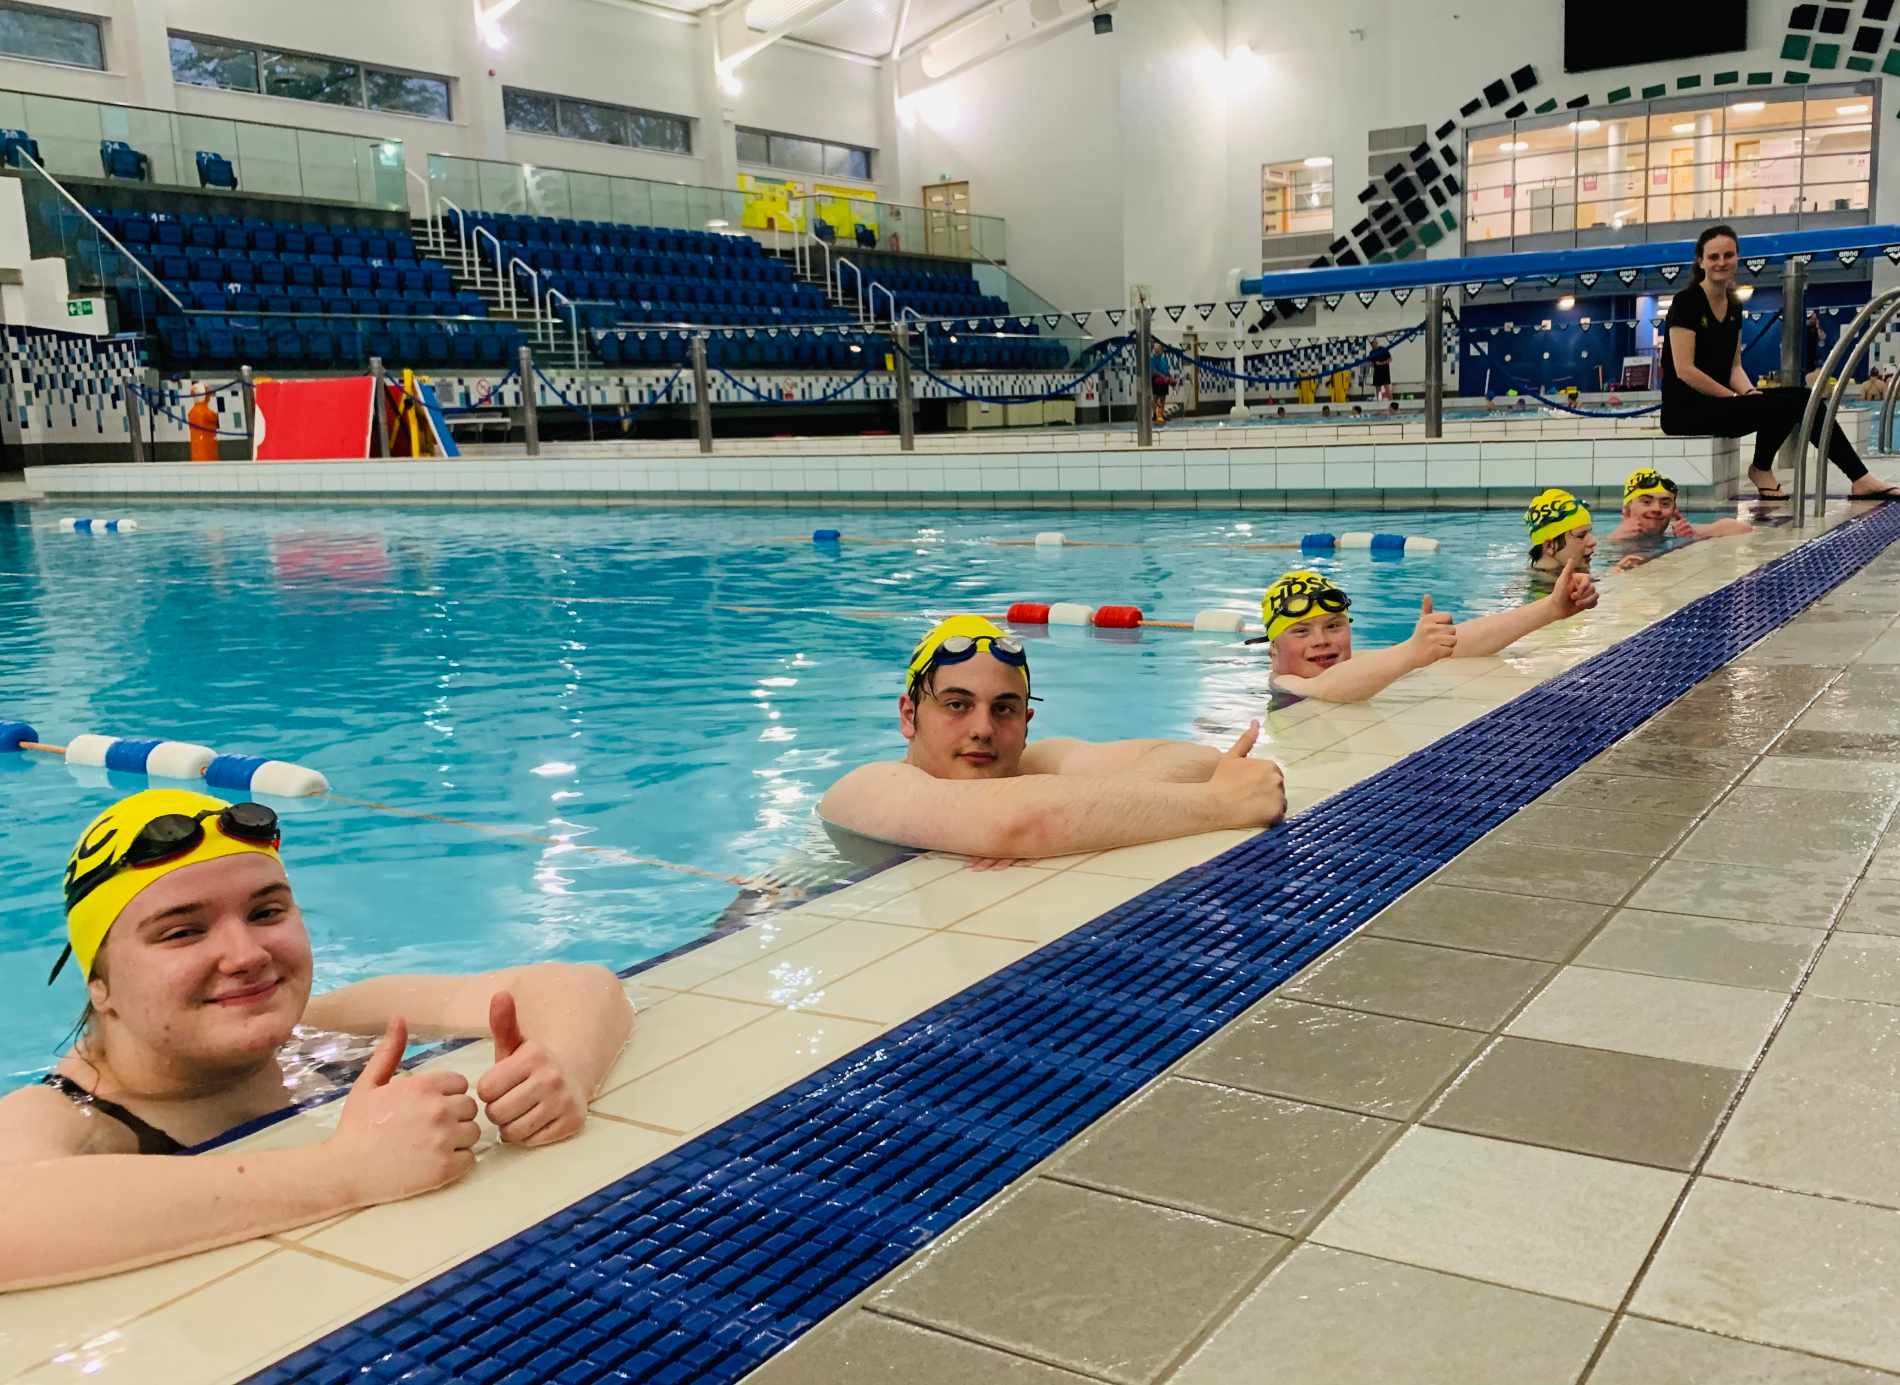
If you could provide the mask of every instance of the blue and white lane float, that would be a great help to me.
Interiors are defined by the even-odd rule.
[[[184,742],[87,734],[74,736],[66,746],[44,743],[30,723],[0,720],[0,752],[37,752],[61,756],[68,765],[185,781],[201,781],[209,788],[290,798],[318,796],[329,791],[329,781],[321,772],[301,765],[263,757],[221,753],[209,747]]]
[[[1384,553],[1431,553],[1439,550],[1440,540],[1423,536],[1355,531],[1338,534],[1322,532],[1304,534],[1298,542],[1190,542],[1181,547],[1265,551],[1331,552],[1349,549],[1364,549]],[[1042,551],[1068,548],[1100,548],[1137,549],[1151,546],[1143,542],[1119,542],[1071,539],[1060,531],[1040,531],[1032,538],[988,538],[975,541],[995,546],[1035,548]],[[846,543],[889,546],[911,546],[923,541],[919,538],[848,537],[832,527],[813,531],[811,543],[825,548]]]
[[[1328,552],[1337,549],[1368,549],[1374,552],[1403,553],[1435,552],[1439,547],[1439,540],[1428,537],[1354,531],[1336,535],[1323,532],[1303,535],[1299,546],[1302,552]]]
[[[135,519],[128,517],[105,518],[101,517],[75,517],[67,516],[59,519],[54,527],[64,532],[77,533],[125,533],[138,531],[139,525]]]

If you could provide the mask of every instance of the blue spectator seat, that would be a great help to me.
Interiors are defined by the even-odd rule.
[[[18,155],[23,152],[37,163],[41,161],[39,145],[24,129],[0,129],[0,161],[17,168],[24,167]]]
[[[240,185],[235,170],[230,160],[217,152],[201,150],[195,154],[197,172],[201,187],[215,187],[236,191]]]
[[[147,156],[123,141],[111,140],[102,140],[100,145],[101,161],[106,177],[136,181],[149,181],[150,161]]]

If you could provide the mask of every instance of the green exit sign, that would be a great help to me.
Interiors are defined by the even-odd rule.
[[[90,299],[70,300],[67,305],[68,317],[82,317],[94,315],[95,307],[95,300]]]

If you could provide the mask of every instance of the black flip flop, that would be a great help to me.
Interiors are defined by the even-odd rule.
[[[1786,490],[1778,486],[1771,492],[1757,487],[1757,503],[1765,503],[1788,501],[1790,497]]]
[[[1900,501],[1900,487],[1894,487],[1890,486],[1881,491],[1857,495],[1849,494],[1849,501],[1872,501],[1881,503]]]

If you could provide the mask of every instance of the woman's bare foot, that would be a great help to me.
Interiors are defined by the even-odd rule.
[[[1769,502],[1788,500],[1787,492],[1781,486],[1772,470],[1751,468],[1748,473],[1748,480],[1757,489],[1759,501]]]

